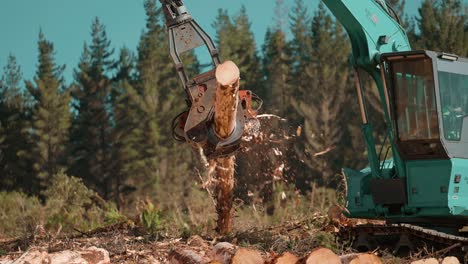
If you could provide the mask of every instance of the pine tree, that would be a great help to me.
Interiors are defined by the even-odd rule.
[[[303,141],[298,148],[299,154],[303,153],[303,159],[310,168],[317,172],[325,183],[331,182],[335,173],[339,171],[342,159],[340,155],[340,145],[347,122],[341,122],[346,105],[349,70],[347,64],[350,48],[342,27],[330,17],[322,2],[313,16],[310,43],[312,51],[309,63],[305,65],[304,83],[297,87],[300,96],[295,98],[295,107],[304,120]],[[306,35],[300,32],[299,36]]]
[[[17,64],[16,57],[11,54],[8,57],[7,64],[3,70],[3,75],[0,82],[1,86],[1,91],[0,89],[1,96],[0,101],[5,104],[12,105],[18,107],[24,104],[23,100],[21,100],[22,96],[20,85],[22,78],[22,74],[20,66]]]
[[[290,96],[291,104],[295,109],[298,99],[302,97],[302,92],[309,87],[305,70],[307,66],[311,63],[311,55],[312,51],[310,26],[311,22],[309,12],[303,0],[295,0],[289,15],[289,26],[292,38],[288,43],[288,55],[290,59],[290,66],[289,64],[290,74],[287,82],[291,85]],[[295,154],[290,154],[289,162],[291,165],[290,173],[294,176],[294,182],[299,186],[310,186],[310,181],[311,177],[310,168],[305,165],[303,161],[303,148],[299,150],[294,147],[303,145],[303,138],[299,137],[291,143],[295,145],[289,149],[295,150]],[[304,125],[304,118],[303,114],[294,109],[290,115],[288,121],[293,123],[295,127],[298,127],[298,131],[302,132],[302,128]],[[304,133],[298,133],[301,137]],[[294,120],[290,119],[294,116]]]
[[[58,66],[55,61],[54,56],[54,47],[51,41],[46,40],[42,31],[39,35],[38,48],[39,48],[38,67],[34,80],[34,84],[31,82],[27,82],[26,86],[34,100],[34,107],[32,113],[32,148],[30,157],[36,178],[39,182],[39,186],[43,189],[48,186],[53,175],[61,170],[66,168],[67,144],[69,137],[70,120],[71,118],[69,106],[70,101],[69,92],[66,90],[62,73],[65,66]]]
[[[309,17],[308,10],[303,1],[304,0],[295,0],[295,4],[291,12],[290,17],[290,29],[293,37],[290,43],[292,56],[295,63],[293,66],[293,72],[300,72],[301,68],[310,61],[310,55],[311,49],[310,44],[310,33],[309,26],[311,22]]]
[[[294,88],[291,92],[294,97],[299,97],[299,92],[300,88],[308,85],[306,80],[305,69],[311,61],[311,52],[310,23],[311,23],[307,8],[302,0],[295,0],[295,4],[290,15],[290,30],[292,34],[292,39],[288,44],[289,55],[291,59],[290,67],[291,71],[289,82]]]
[[[138,55],[136,64],[137,74],[137,80],[134,86],[136,93],[131,96],[131,101],[139,111],[138,116],[139,123],[136,131],[140,132],[138,141],[140,156],[140,178],[137,186],[139,195],[151,195],[162,203],[168,203],[172,200],[181,198],[187,187],[192,185],[187,182],[193,180],[190,166],[193,166],[192,152],[190,146],[186,144],[181,144],[173,140],[171,122],[173,118],[187,107],[185,102],[186,96],[172,61],[169,55],[168,38],[162,19],[162,11],[155,0],[145,0],[144,4],[146,15],[146,27],[141,37],[138,49]],[[193,76],[197,62],[192,54],[188,53],[182,60],[189,76]]]
[[[288,44],[286,38],[286,34],[283,27],[283,16],[281,12],[285,9],[283,5],[283,0],[277,0],[275,10],[275,25],[267,29],[264,43],[262,48],[263,54],[262,66],[265,83],[265,93],[263,99],[266,107],[271,106],[267,111],[272,111],[285,118],[288,118],[290,102],[290,87],[288,83],[290,76],[290,61],[288,48]]]
[[[117,64],[117,73],[113,80],[111,95],[112,101],[112,114],[111,118],[113,126],[111,135],[112,149],[112,180],[113,198],[119,206],[122,206],[123,201],[130,202],[122,196],[126,196],[138,186],[138,182],[145,178],[144,177],[146,166],[139,151],[146,146],[140,144],[143,138],[143,132],[140,125],[142,113],[135,104],[134,98],[138,95],[134,87],[135,83],[134,79],[135,59],[132,53],[124,47],[120,52],[119,60]]]
[[[279,28],[276,28],[267,30],[263,47],[263,70],[265,78],[265,91],[263,99],[268,111],[288,119],[290,112],[290,90],[291,88],[288,83],[290,72],[289,63],[290,63],[287,51],[287,47],[286,34]]]
[[[250,28],[251,25],[247,13],[245,6],[242,6],[238,15],[237,15],[231,20],[226,10],[220,9],[216,20],[213,24],[216,31],[216,42],[222,60],[230,60],[236,63],[240,69],[241,77],[241,89],[251,90],[256,93],[262,98],[266,93],[264,89],[260,68],[261,66],[261,62],[257,52],[254,35]]]
[[[419,48],[452,53],[462,56],[468,56],[468,45],[465,44],[468,42],[468,22],[466,14],[467,5],[460,0],[453,0],[443,1],[439,0],[435,1],[431,0],[425,0],[419,9],[418,9],[420,17],[416,19],[419,30],[415,37],[416,41],[416,48]]]
[[[138,49],[138,59],[137,63],[139,86],[139,92],[141,96],[141,101],[139,104],[143,111],[149,115],[147,118],[150,122],[148,129],[148,140],[152,141],[151,146],[158,145],[159,142],[167,142],[170,137],[171,133],[169,122],[180,111],[184,108],[184,93],[176,73],[172,62],[168,54],[169,49],[166,31],[161,20],[162,16],[161,9],[157,7],[156,1],[152,0],[145,0],[145,9],[147,17],[146,29],[141,38]],[[147,153],[152,156],[157,154]],[[147,150],[153,152],[158,150]]]
[[[0,81],[0,176],[0,188],[8,190],[17,189],[22,189],[26,191],[30,191],[30,184],[28,184],[28,180],[30,168],[24,156],[28,149],[28,144],[29,136],[27,130],[28,126],[29,112],[24,95],[21,90],[22,73],[20,67],[17,63],[16,58],[10,54],[8,58],[7,63],[3,70],[3,75]]]
[[[219,9],[218,14],[215,20],[212,25],[216,32],[216,36],[215,41],[219,51],[220,51],[220,55],[222,60],[228,60],[230,56],[235,56],[235,50],[234,46],[229,42],[232,41],[232,36],[236,34],[236,29],[229,16],[227,10],[223,9]]]
[[[73,158],[71,170],[72,174],[83,178],[86,184],[95,189],[107,199],[111,194],[110,156],[111,158],[110,123],[108,108],[110,91],[111,79],[108,75],[108,70],[112,67],[114,62],[111,58],[113,51],[110,47],[111,43],[107,38],[105,27],[101,23],[97,17],[92,23],[91,32],[92,41],[90,45],[85,44],[78,68],[75,72],[76,86],[72,93],[74,105],[73,105],[76,115],[73,121],[72,136],[72,156]]]
[[[167,42],[166,33],[161,20],[161,9],[157,7],[156,1],[152,0],[145,0],[145,10],[147,17],[146,29],[141,38],[138,49],[138,59],[137,63],[138,75],[138,90],[139,96],[137,104],[145,117],[145,122],[142,123],[146,145],[143,152],[147,168],[151,168],[152,172],[147,172],[152,176],[158,171],[160,163],[158,159],[166,154],[167,149],[162,146],[163,141],[169,145],[171,132],[169,122],[172,117],[176,115],[176,111],[182,110],[183,103],[174,101],[182,96],[181,86],[173,76],[176,76],[173,65],[167,52],[169,49]]]

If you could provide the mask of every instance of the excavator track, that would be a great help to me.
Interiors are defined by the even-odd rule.
[[[353,247],[360,251],[370,251],[378,248],[383,249],[390,249],[396,255],[402,255],[400,251],[405,249],[410,252],[415,252],[424,247],[430,252],[435,255],[451,255],[456,256],[468,263],[468,237],[449,234],[442,232],[410,224],[399,223],[401,224],[365,224],[352,226],[352,225],[342,227],[339,232],[341,239],[347,239],[353,243]]]

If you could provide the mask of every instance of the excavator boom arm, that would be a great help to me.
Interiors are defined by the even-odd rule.
[[[380,54],[389,52],[406,51],[411,50],[411,48],[407,35],[397,19],[391,8],[386,5],[384,1],[378,0],[339,0],[322,0],[341,24],[345,27],[351,41],[353,54],[354,64],[367,70],[374,68],[379,62],[380,58]]]
[[[346,30],[350,39],[352,48],[352,62],[354,69],[356,85],[363,125],[362,129],[366,145],[371,172],[374,178],[382,177],[381,172],[381,157],[377,153],[374,138],[372,124],[370,124],[366,107],[362,78],[362,72],[365,71],[374,79],[378,89],[383,111],[387,125],[387,134],[390,140],[394,162],[398,175],[404,175],[404,166],[395,145],[389,110],[388,100],[388,96],[379,66],[381,54],[391,52],[407,51],[412,49],[405,31],[400,24],[397,16],[384,0],[322,0]]]

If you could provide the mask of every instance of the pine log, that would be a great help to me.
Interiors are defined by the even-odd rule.
[[[353,264],[382,264],[382,262],[378,257],[373,254],[359,254],[357,257],[350,262],[348,263]]]
[[[411,264],[439,264],[439,261],[437,259],[433,258],[427,258],[429,259],[420,260],[411,262]]]
[[[222,138],[226,138],[230,136],[235,127],[236,112],[239,98],[238,95],[239,88],[240,74],[238,67],[231,61],[227,61],[218,66],[216,70],[216,77],[218,84],[215,100],[215,115],[214,113],[215,130],[218,136]]]
[[[460,264],[460,262],[456,257],[450,256],[452,257],[448,257],[444,258],[444,261],[443,259],[442,264]]]
[[[359,253],[350,253],[352,254],[341,255],[340,257],[342,264],[350,264],[350,262],[357,258],[359,255]]]
[[[315,250],[306,257],[305,262],[307,264],[341,264],[341,259],[334,253],[330,250],[325,248],[320,248],[316,250]]]
[[[234,264],[264,264],[265,262],[263,258],[259,252],[254,250],[244,248],[240,248],[233,257],[231,263]]]
[[[212,260],[218,262],[222,264],[230,264],[232,258],[236,252],[238,248],[234,245],[226,242],[221,242],[217,244],[216,244],[212,250],[210,255]]]
[[[215,110],[214,119],[215,131],[218,137],[225,139],[231,135],[236,125],[236,114],[238,102],[238,97],[240,74],[238,67],[231,61],[227,61],[217,67],[216,72],[216,77],[218,84],[215,99]],[[217,165],[215,170],[217,182],[215,192],[217,204],[216,209],[218,217],[217,224],[217,229],[219,233],[226,234],[230,232],[232,228],[232,210],[234,179],[234,172],[235,156],[216,158]]]
[[[271,263],[272,264],[295,264],[299,262],[299,258],[292,254],[288,252],[287,252],[282,255],[275,258],[274,259]]]

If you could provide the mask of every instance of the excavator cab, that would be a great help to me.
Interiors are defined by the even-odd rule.
[[[358,171],[350,169],[343,169],[347,182],[347,208],[351,217],[385,219],[390,222],[409,223],[435,228],[444,227],[444,232],[457,234],[459,229],[467,224],[468,218],[468,59],[449,54],[423,50],[386,53],[381,54],[379,66],[383,83],[384,98],[390,118],[393,143],[399,156],[401,166],[396,165],[396,159],[381,160],[378,178],[372,175],[373,170],[369,168]]]
[[[370,166],[359,170],[342,168],[346,183],[346,216],[354,218],[381,219],[393,224],[408,224],[458,235],[461,229],[468,224],[468,59],[454,55],[423,50],[413,51],[405,30],[396,14],[384,0],[355,1],[351,0],[323,0],[335,17],[344,27],[348,33],[352,48],[351,62],[354,68],[357,96],[362,122],[362,133]],[[362,76],[363,71],[373,77],[376,84],[386,126],[385,133],[378,136],[384,140],[379,148],[375,141],[376,136],[366,103],[365,89]]]
[[[376,218],[384,218],[390,221],[413,223],[423,226],[443,226],[453,228],[451,233],[457,233],[459,228],[467,224],[468,216],[468,59],[453,55],[422,50],[381,54],[380,68],[387,109],[390,116],[394,144],[402,160],[402,170],[397,171],[392,160],[384,161],[381,169],[383,177],[371,177],[371,170],[367,169],[359,171],[344,169],[348,185],[348,209],[351,217]]]
[[[450,54],[427,51],[412,51],[408,52],[389,53],[382,55],[383,63],[380,67],[385,77],[385,88],[390,100],[389,106],[396,138],[397,147],[405,160],[438,159],[460,158],[468,160],[468,59]]]

